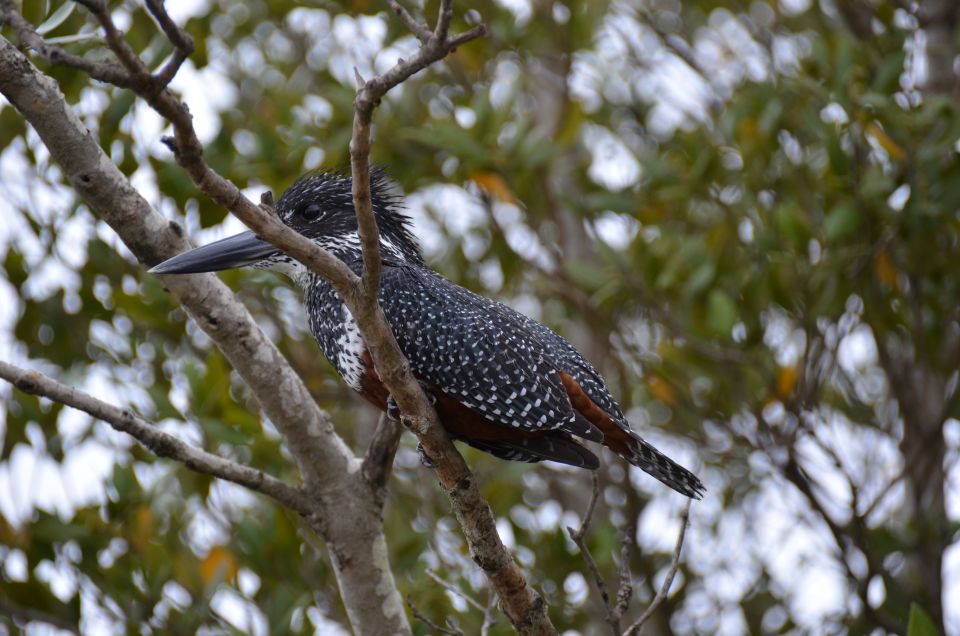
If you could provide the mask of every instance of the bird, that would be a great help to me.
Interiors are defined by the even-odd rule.
[[[450,281],[427,266],[399,194],[384,170],[371,171],[371,204],[378,227],[381,262],[378,301],[402,351],[435,408],[440,422],[452,438],[504,460],[536,463],[547,460],[595,471],[601,463],[584,442],[599,443],[684,496],[701,499],[706,490],[697,476],[662,453],[632,429],[599,372],[567,340],[540,323],[502,303],[480,295]],[[302,290],[308,325],[325,357],[347,385],[384,412],[395,413],[395,404],[378,375],[355,318],[329,282],[249,230],[182,253],[149,269],[150,274],[190,274],[250,266],[287,275]],[[362,271],[362,252],[349,175],[331,169],[308,172],[287,189],[276,202],[276,214],[287,225],[339,258],[359,276]]]

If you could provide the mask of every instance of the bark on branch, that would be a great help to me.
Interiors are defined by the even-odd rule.
[[[473,559],[487,575],[510,621],[521,634],[555,634],[542,599],[527,583],[524,574],[500,540],[490,508],[482,497],[468,468],[446,435],[393,336],[376,299],[380,265],[377,228],[370,205],[369,176],[370,120],[380,98],[391,88],[453,51],[456,47],[484,34],[482,25],[456,36],[448,35],[452,14],[452,0],[442,0],[436,28],[428,38],[426,25],[414,31],[423,44],[417,54],[368,82],[361,82],[355,104],[356,112],[351,150],[355,202],[364,256],[363,277],[357,277],[346,265],[244,197],[234,184],[209,168],[203,157],[203,150],[193,128],[189,109],[164,87],[172,77],[169,65],[155,76],[127,46],[102,0],[78,0],[93,14],[104,29],[107,43],[121,63],[99,66],[82,63],[43,41],[13,8],[9,0],[1,0],[0,9],[22,38],[50,63],[76,67],[94,77],[134,91],[174,126],[174,136],[166,140],[178,163],[189,173],[197,188],[233,213],[257,234],[305,264],[332,284],[357,320],[382,380],[395,398],[406,422],[437,466],[437,475],[450,500],[470,547]],[[162,2],[152,1],[147,6],[178,51],[173,60],[188,56],[193,41],[167,17]],[[149,253],[143,261],[153,265],[169,255]],[[183,276],[164,276],[165,282],[172,288],[182,283]],[[320,480],[311,484],[328,490]],[[407,13],[404,22],[416,22]],[[341,443],[328,425],[328,433]],[[321,532],[326,527],[317,520]],[[381,501],[382,494],[371,499]],[[368,488],[378,485],[365,482]]]
[[[234,295],[213,275],[165,277],[166,286],[223,353],[251,389],[265,413],[281,433],[299,468],[313,506],[305,520],[326,542],[351,624],[358,633],[411,633],[402,602],[386,558],[386,546],[380,522],[381,510],[359,470],[359,461],[337,435],[328,416],[315,403],[300,379]],[[98,146],[96,140],[68,106],[55,81],[35,68],[18,49],[0,36],[0,90],[34,128],[69,181],[97,217],[109,224],[140,262],[153,265],[189,248],[179,224],[169,222],[148,204]],[[52,64],[65,60],[57,47],[31,45],[35,32],[18,14],[9,0],[0,0],[0,18],[15,29],[21,40]],[[256,218],[270,218],[254,206]]]
[[[178,461],[194,471],[227,480],[269,496],[281,504],[303,515],[312,512],[312,505],[303,491],[259,470],[232,461],[190,445],[174,435],[164,432],[131,411],[109,404],[73,387],[68,386],[36,371],[24,369],[4,361],[0,361],[0,377],[24,392],[50,399],[85,412],[107,423],[117,431],[129,434],[158,456]]]
[[[577,530],[567,526],[567,532],[579,549],[593,578],[593,582],[601,596],[605,612],[604,620],[609,625],[613,636],[621,636],[621,622],[628,609],[633,593],[632,577],[629,570],[629,562],[634,532],[633,528],[628,529],[624,536],[621,548],[621,559],[618,575],[619,583],[615,602],[611,601],[607,586],[596,562],[589,550],[585,540],[600,494],[599,478],[594,472],[592,493],[583,521]],[[679,567],[679,561],[685,537],[692,500],[688,500],[681,514],[681,523],[667,576],[652,600],[638,619],[622,632],[622,636],[635,636],[656,610],[665,600]]]
[[[514,627],[520,634],[554,634],[556,630],[550,621],[545,603],[540,595],[528,585],[524,574],[500,539],[493,516],[464,460],[449,439],[395,339],[378,304],[377,294],[380,274],[379,233],[371,204],[369,162],[373,111],[385,94],[415,73],[444,58],[458,46],[483,35],[486,29],[480,25],[460,35],[450,36],[449,29],[452,18],[452,0],[442,0],[435,30],[420,24],[395,2],[390,5],[420,40],[421,46],[411,58],[402,60],[383,74],[368,80],[359,77],[352,136],[350,144],[353,196],[361,241],[364,266],[357,307],[348,305],[358,323],[380,378],[400,408],[402,420],[415,435],[434,464],[438,480],[450,499],[455,514],[467,540],[473,560],[481,567],[500,599],[500,604]]]

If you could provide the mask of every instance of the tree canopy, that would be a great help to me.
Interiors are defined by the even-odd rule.
[[[483,21],[488,33],[390,91],[375,112],[372,159],[399,184],[431,267],[472,290],[502,300],[565,335],[601,370],[635,428],[704,479],[708,496],[693,506],[677,580],[646,626],[649,633],[907,632],[960,634],[960,562],[957,558],[960,330],[959,10],[950,0],[569,2],[532,0],[456,6],[451,29],[460,33]],[[5,423],[0,465],[0,625],[157,632],[220,628],[279,634],[350,628],[327,551],[303,518],[275,501],[161,458],[93,417],[3,385]],[[293,484],[300,480],[296,461],[240,376],[176,300],[91,209],[20,111],[0,100],[0,251],[3,261],[0,358],[41,371],[136,414],[190,443]],[[322,167],[348,168],[357,74],[368,79],[414,53],[420,42],[384,3],[207,0],[168,9],[197,45],[170,86],[190,108],[207,163],[252,197],[285,190],[303,172]],[[556,466],[506,463],[462,447],[504,540],[560,629],[593,634],[608,629],[594,578],[566,530],[580,524],[592,492],[589,474]],[[389,480],[382,527],[396,586],[424,618],[463,632],[509,633],[510,623],[494,609],[488,581],[472,561],[447,499],[418,459],[415,437],[404,435]],[[133,93],[31,54],[115,165],[150,203],[198,245],[240,228],[228,211],[200,192],[161,140],[171,127]],[[601,496],[585,539],[601,573],[613,587],[625,553],[636,594],[626,619],[639,617],[668,571],[684,500],[607,453],[599,473]],[[378,415],[339,380],[308,333],[299,296],[288,281],[269,273],[239,270],[220,273],[300,376],[345,443],[361,454],[377,428]],[[87,10],[71,2],[24,2],[21,13],[47,41],[91,61],[106,59],[103,30]],[[151,68],[159,68],[175,48],[141,3],[110,2],[110,12],[132,50]],[[408,9],[432,20],[438,1]],[[6,19],[2,38],[21,42]],[[621,551],[624,532],[637,549]],[[413,617],[416,634],[431,629]]]

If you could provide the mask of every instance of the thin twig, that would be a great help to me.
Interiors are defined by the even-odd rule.
[[[452,2],[448,1],[442,1],[439,9],[437,23],[433,35],[435,39],[441,42],[447,43],[450,24],[453,16]]]
[[[489,595],[489,599],[486,607],[484,611],[484,620],[481,626],[480,632],[481,636],[488,636],[491,629],[496,622],[494,617],[498,596],[492,589]]]
[[[83,5],[98,21],[104,30],[108,46],[115,54],[123,65],[133,77],[147,72],[145,66],[123,37],[123,33],[116,27],[106,3],[104,0],[74,0],[79,4]]]
[[[435,632],[441,634],[452,636],[464,636],[464,634],[459,628],[445,628],[435,623],[422,613],[418,609],[414,604],[409,593],[406,598],[406,603],[414,617],[422,622]]]
[[[432,35],[430,29],[425,25],[419,22],[401,5],[395,0],[388,0],[388,4],[394,12],[404,23],[407,27],[418,39],[422,43],[427,42]]]
[[[127,88],[131,87],[129,76],[123,67],[113,62],[96,62],[71,54],[61,47],[47,43],[35,30],[33,26],[23,18],[14,5],[13,0],[0,0],[0,21],[11,26],[21,43],[32,49],[51,64],[57,64],[74,68],[82,71],[94,79],[120,87]]]
[[[312,509],[306,496],[302,491],[256,469],[239,464],[190,445],[177,437],[157,428],[128,409],[122,409],[102,401],[84,392],[61,383],[39,372],[18,367],[0,360],[0,377],[12,384],[21,391],[53,400],[85,412],[105,422],[118,431],[129,434],[158,456],[175,460],[183,464],[193,471],[206,474],[233,482],[271,497],[283,505],[305,515]]]
[[[464,592],[456,585],[444,579],[434,571],[428,568],[425,571],[428,576],[447,590],[461,598],[476,609],[482,612],[486,612],[487,608],[483,605]]]
[[[621,620],[629,605],[633,592],[632,579],[629,568],[630,555],[634,533],[628,528],[624,535],[621,546],[621,560],[618,570],[618,586],[616,598],[616,604],[612,603],[607,585],[594,558],[588,548],[585,538],[590,525],[601,490],[598,473],[592,472],[592,492],[584,518],[578,530],[568,527],[567,530],[571,538],[578,547],[593,577],[595,585],[600,594],[605,613],[604,619],[614,636],[619,636]]]
[[[579,529],[575,531],[570,527],[567,528],[572,540],[576,543],[582,541],[590,526],[595,509],[600,493],[600,486],[599,477],[596,471],[591,472],[592,486],[591,497],[588,503],[586,512]]]
[[[600,485],[598,473],[594,470],[591,474],[592,482],[592,491],[585,515],[580,526],[576,531],[571,527],[567,527],[567,531],[570,537],[579,549],[593,577],[596,586],[601,596],[606,614],[606,619],[608,623],[611,616],[611,607],[608,589],[597,564],[586,544],[585,537],[590,525],[600,494]]]
[[[385,92],[445,56],[460,45],[486,33],[482,24],[460,35],[439,39],[433,34],[413,56],[400,62],[383,74],[361,84],[355,103],[354,135],[351,141],[351,162],[355,204],[362,247],[364,268],[362,278],[356,276],[345,263],[255,205],[231,182],[211,169],[203,157],[203,148],[195,132],[188,108],[167,90],[156,91],[157,82],[124,42],[103,0],[80,0],[95,15],[107,35],[107,43],[129,72],[120,85],[130,88],[173,126],[174,137],[163,139],[199,190],[230,211],[262,238],[290,255],[327,280],[333,286],[356,319],[380,377],[397,402],[407,424],[436,463],[436,475],[448,495],[471,550],[471,554],[501,598],[501,605],[513,624],[530,633],[555,633],[542,598],[527,584],[526,577],[500,539],[493,516],[465,463],[446,435],[394,337],[376,298],[380,271],[379,236],[371,205],[369,176],[370,126],[373,111]],[[442,0],[442,11],[450,11],[451,0]],[[178,28],[171,22],[160,23],[163,30]]]
[[[442,0],[436,31],[427,36],[422,25],[417,24],[396,2],[391,5],[404,22],[409,24],[421,42],[421,46],[413,56],[399,60],[395,66],[382,74],[359,84],[354,104],[355,112],[350,148],[353,196],[362,248],[363,262],[362,286],[366,308],[369,313],[376,313],[376,295],[380,275],[379,233],[373,213],[370,193],[369,156],[371,145],[371,123],[374,109],[387,92],[421,70],[442,59],[461,44],[486,34],[485,26],[480,25],[461,35],[448,39],[448,29],[452,14],[452,0]],[[402,411],[404,405],[398,401]]]
[[[692,500],[687,500],[686,504],[680,518],[681,524],[672,558],[671,566],[666,578],[654,598],[640,617],[624,632],[624,636],[634,636],[638,631],[664,601],[668,593],[679,567],[679,563],[686,531],[689,520],[689,516]]]
[[[149,12],[157,21],[164,33],[175,48],[173,55],[167,64],[154,76],[155,90],[161,90],[166,87],[175,76],[184,62],[194,50],[194,42],[191,36],[177,26],[170,17],[166,10],[162,0],[146,0],[145,4]]]
[[[619,622],[628,610],[633,593],[632,575],[630,569],[630,559],[636,533],[636,526],[631,522],[624,532],[622,537],[619,572],[619,582],[617,596],[617,602],[612,613],[617,619],[616,627],[619,631]]]

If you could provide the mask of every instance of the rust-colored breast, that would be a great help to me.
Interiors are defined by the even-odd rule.
[[[364,370],[360,379],[361,391],[361,395],[371,403],[382,411],[386,411],[386,405],[389,394],[385,386],[380,379],[378,374],[375,368],[369,351],[364,350],[361,360]]]

